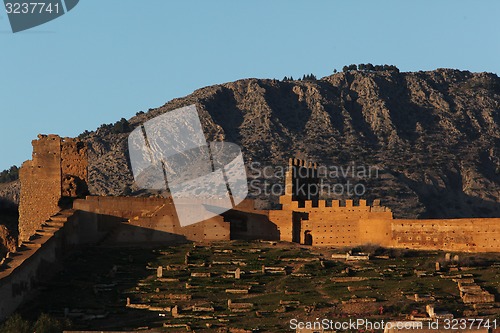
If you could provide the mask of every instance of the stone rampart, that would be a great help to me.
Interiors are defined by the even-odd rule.
[[[269,211],[269,220],[274,223],[277,227],[280,240],[319,246],[334,246],[345,247],[372,244],[389,247],[435,250],[464,251],[473,252],[500,252],[500,218],[487,218],[416,220],[395,220],[390,209],[380,205],[380,200],[374,200],[372,205],[368,205],[366,200],[361,199],[356,202],[352,200],[305,200],[296,192],[300,190],[296,185],[304,181],[308,184],[313,186],[316,179],[317,166],[313,163],[302,160],[291,159],[285,179],[285,193],[280,197],[281,209]]]

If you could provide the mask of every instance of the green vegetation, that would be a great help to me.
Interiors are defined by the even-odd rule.
[[[38,333],[59,333],[66,329],[70,328],[71,324],[67,319],[61,321],[46,314],[42,313],[34,324],[33,327],[33,331]]]
[[[19,168],[16,166],[11,166],[10,168],[1,172],[0,173],[0,183],[5,183],[13,181],[18,179],[19,177]]]
[[[127,133],[131,131],[131,129],[129,123],[125,118],[122,118],[114,124],[111,130],[113,134],[123,133]]]
[[[30,322],[24,319],[18,314],[16,313],[7,319],[4,324],[0,327],[0,332],[5,333],[31,333],[31,326]]]
[[[71,324],[68,319],[59,320],[48,315],[43,312],[34,323],[22,318],[19,314],[16,313],[7,319],[4,324],[0,328],[0,333],[29,333],[33,332],[40,333],[60,333],[66,329],[71,328]]]
[[[112,123],[108,124],[103,124],[99,127],[97,131],[109,131],[113,134],[127,133],[131,131],[132,129],[130,126],[129,122],[125,118],[121,118],[120,120],[113,124]],[[82,138],[88,135],[89,133],[90,132],[86,131],[80,135],[79,138]]]
[[[311,74],[306,75],[304,74],[302,78],[303,81],[316,81],[317,79],[315,75],[311,73]]]
[[[300,77],[296,80],[301,81],[316,81],[317,79],[317,78],[314,74],[310,73],[312,74],[304,74],[301,79]],[[285,76],[282,81],[294,81],[293,77],[291,76],[289,77]]]
[[[366,64],[361,64],[355,65],[357,64],[352,64],[348,66],[347,65],[343,67],[343,72],[351,71],[355,70],[364,71],[390,71],[399,72],[399,69],[394,65],[386,65],[388,64],[380,65],[373,65],[370,63]]]
[[[79,135],[78,136],[79,139],[81,140],[89,136],[91,132],[90,132],[87,130],[84,131],[84,132]]]

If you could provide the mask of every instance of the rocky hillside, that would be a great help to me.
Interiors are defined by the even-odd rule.
[[[12,236],[12,232],[10,232],[6,226],[2,225],[0,225],[0,264],[5,255],[9,252],[16,252],[17,242],[16,238]]]
[[[19,201],[20,185],[19,181],[15,181],[10,183],[0,184],[0,261],[7,252],[12,252],[15,250],[17,241],[17,222],[18,218],[17,207]]]
[[[14,207],[19,204],[20,188],[20,184],[19,180],[1,184],[0,185],[0,211],[5,209],[9,209]]]
[[[390,71],[347,71],[312,81],[288,81],[249,79],[203,88],[183,98],[174,99],[163,106],[138,115],[129,120],[127,126],[132,129],[149,119],[179,107],[195,104],[202,115],[202,123],[208,140],[225,140],[241,145],[247,163],[252,161],[272,165],[285,165],[288,158],[296,156],[317,161],[323,165],[346,169],[352,165],[380,170],[377,177],[341,177],[330,182],[344,184],[350,179],[352,184],[361,183],[366,191],[362,196],[370,199],[379,198],[394,211],[397,217],[439,217],[500,216],[500,78],[493,74],[443,69],[433,71],[402,73]],[[95,194],[137,194],[129,168],[127,153],[127,133],[118,133],[109,126],[104,126],[84,136],[91,143],[90,160],[91,191]],[[338,191],[331,197],[339,197]]]
[[[402,73],[391,71],[348,71],[311,81],[288,81],[249,79],[203,88],[183,98],[175,99],[160,107],[138,115],[116,126],[102,126],[97,130],[81,136],[90,142],[90,189],[93,194],[108,195],[142,195],[134,186],[127,155],[127,137],[129,131],[145,121],[173,109],[192,104],[196,105],[201,114],[203,126],[208,140],[225,140],[241,145],[247,163],[254,162],[276,166],[285,165],[288,158],[296,156],[317,161],[322,165],[346,169],[350,166],[370,168],[379,171],[377,175],[358,177],[352,174],[328,180],[330,184],[362,184],[365,191],[362,196],[369,199],[381,198],[383,204],[392,208],[396,217],[435,217],[500,216],[500,78],[493,74],[443,69],[433,71]],[[348,197],[335,192],[330,197]]]

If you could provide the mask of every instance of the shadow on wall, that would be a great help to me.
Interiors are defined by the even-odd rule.
[[[142,248],[154,247],[160,245],[169,246],[191,242],[183,235],[167,232],[130,224],[126,222],[118,224],[101,242],[101,244],[115,246],[130,244],[134,244],[138,245]]]
[[[277,225],[269,220],[268,215],[245,211],[231,210],[222,214],[225,222],[230,222],[230,236],[231,240],[280,240],[280,234]]]
[[[142,226],[133,225],[128,222],[128,219],[112,215],[100,214],[92,212],[82,211],[77,211],[77,214],[82,223],[79,229],[74,231],[80,233],[80,237],[88,239],[83,243],[92,243],[106,245],[138,244],[142,247],[148,247],[160,244],[166,245],[175,244],[181,244],[189,241],[185,236]]]
[[[310,230],[306,230],[304,233],[304,244],[307,245],[313,245],[313,237]]]

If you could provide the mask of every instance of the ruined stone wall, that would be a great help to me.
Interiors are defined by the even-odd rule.
[[[17,256],[13,257],[13,260],[8,263],[11,267],[0,267],[0,320],[4,319],[11,314],[28,298],[32,291],[36,287],[39,280],[38,277],[42,261],[49,262],[53,252],[53,248],[48,242],[43,248],[31,247],[23,252],[19,252]]]
[[[49,224],[41,226],[37,238],[23,243],[19,251],[0,265],[0,322],[10,315],[22,304],[31,298],[33,293],[40,284],[49,281],[60,268],[63,260],[71,250],[81,245],[96,244],[107,234],[102,232],[95,232],[102,229],[104,225],[98,225],[102,222],[109,222],[109,220],[90,219],[81,211],[75,211],[68,209],[59,212],[49,218]]]
[[[76,197],[85,191],[87,179],[87,149],[84,143],[76,139],[61,138],[56,135],[39,135],[37,140],[32,141],[33,149],[32,160],[24,162],[20,170],[21,192],[19,211],[19,242],[26,242],[49,217],[60,210],[60,200],[64,197]]]
[[[343,206],[338,200],[334,200],[330,203],[320,200],[316,206],[313,202],[306,202],[304,207],[299,207],[299,202],[293,201],[286,206],[288,210],[271,211],[269,215],[271,220],[279,227],[281,240],[321,246],[356,246],[368,244],[374,244],[387,247],[433,250],[461,251],[472,252],[500,252],[500,218],[472,218],[450,219],[412,220],[394,220],[391,211],[377,202],[375,206],[367,206],[365,200],[360,200],[359,205],[353,205],[352,200],[346,200]],[[292,216],[298,213],[303,213],[298,225]]]
[[[88,165],[87,156],[87,144],[78,139],[68,138],[63,138],[61,141],[61,161],[62,193],[62,197],[80,197],[87,194]]]
[[[32,141],[33,149],[32,160],[24,162],[20,170],[21,192],[19,211],[19,240],[22,242],[27,241],[47,218],[60,210],[58,205],[61,194],[61,169],[60,165],[61,155],[61,146],[60,137],[53,135],[47,136],[39,136],[39,139]]]

